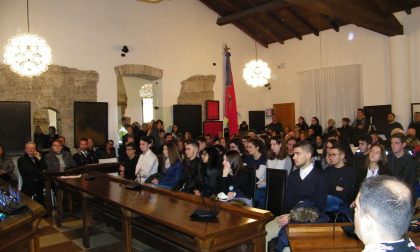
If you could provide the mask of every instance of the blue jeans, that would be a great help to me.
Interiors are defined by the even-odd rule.
[[[255,192],[255,207],[258,208],[262,209],[266,209],[266,189],[265,187],[263,188],[257,188]]]

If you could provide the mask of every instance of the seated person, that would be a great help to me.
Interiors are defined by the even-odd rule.
[[[98,153],[99,153],[98,156],[99,159],[103,159],[116,158],[116,154],[115,149],[113,145],[114,145],[114,141],[112,140],[107,140],[107,141],[104,147],[100,149]]]
[[[81,138],[79,141],[79,147],[76,154],[73,155],[73,158],[77,165],[80,166],[97,163],[97,161],[94,155],[91,151],[88,150],[88,139],[84,138]]]
[[[390,169],[389,171],[388,166],[386,152],[383,146],[379,144],[373,144],[369,150],[368,157],[364,164],[363,168],[356,171],[357,173],[356,192],[359,190],[360,186],[365,179],[373,176],[384,175],[392,175]]]
[[[201,153],[201,174],[202,178],[201,178],[203,182],[201,192],[204,196],[209,197],[213,195],[217,195],[219,188],[218,184],[220,180],[222,174],[221,163],[218,149],[214,146],[207,146]]]
[[[331,166],[327,167],[325,171],[327,175],[328,181],[328,192],[327,205],[326,212],[336,212],[341,207],[345,207],[349,208],[350,203],[352,202],[355,196],[356,173],[353,167],[349,166],[344,163],[345,157],[345,153],[343,147],[339,146],[335,146],[329,150],[328,154],[331,161]]]
[[[279,238],[276,247],[276,251],[283,251],[284,248],[289,246],[287,237],[283,227],[291,221],[291,217],[290,213],[292,209],[300,203],[305,202],[319,213],[318,217],[315,222],[328,222],[328,217],[324,216],[328,191],[328,183],[326,175],[322,169],[314,167],[312,161],[312,157],[314,152],[314,148],[311,143],[305,140],[297,143],[294,148],[294,154],[293,158],[295,162],[297,169],[291,172],[287,180],[283,209],[286,214],[277,217],[272,221],[266,224],[266,229],[267,233],[266,242],[269,242],[278,232]],[[298,221],[297,219],[292,221]]]
[[[125,147],[126,157],[120,160],[120,165],[119,169],[120,175],[121,176],[127,179],[133,180],[137,179],[136,178],[135,172],[137,163],[138,163],[139,155],[136,154],[136,150],[135,145],[133,142],[129,142]]]
[[[358,140],[358,144],[359,143],[357,152],[354,155],[352,164],[354,168],[357,172],[363,169],[365,165],[368,154],[372,144],[372,138],[370,135],[366,134],[361,134]]]
[[[163,145],[163,171],[151,176],[151,183],[162,186],[170,188],[174,188],[179,182],[182,176],[182,169],[183,169],[180,155],[177,147],[174,142],[170,141]]]
[[[183,163],[183,174],[182,178],[178,184],[177,189],[179,188],[179,191],[188,193],[192,193],[197,196],[201,195],[200,193],[202,182],[200,178],[201,171],[200,164],[201,162],[197,155],[199,151],[198,143],[194,141],[187,141],[185,145],[185,153],[186,157]]]
[[[406,136],[402,133],[399,133],[392,135],[390,140],[392,152],[389,153],[387,157],[388,159],[389,168],[392,173],[392,175],[405,182],[410,188],[414,193],[417,183],[417,170],[420,165],[419,164],[414,157],[410,155],[410,153],[405,150],[406,144]]]
[[[267,165],[267,168],[275,169],[279,169],[286,170],[288,175],[290,174],[292,167],[292,162],[289,156],[288,156],[286,144],[284,142],[281,136],[276,136],[271,138],[270,143],[270,151],[268,155]]]
[[[78,165],[76,163],[73,159],[70,153],[66,151],[63,150],[63,147],[60,140],[58,139],[57,139],[53,141],[49,152],[45,155],[43,159],[45,163],[47,170],[47,172],[64,172],[66,168],[74,167]]]
[[[0,144],[0,178],[5,180],[6,181],[14,187],[18,187],[18,180],[15,174],[14,173],[15,166],[13,162],[11,157],[7,156],[3,145]]]
[[[42,173],[45,168],[44,164],[41,161],[41,157],[40,153],[36,149],[36,144],[33,142],[27,142],[25,145],[25,154],[19,158],[17,162],[19,171],[22,178],[22,187],[21,191],[29,197],[33,197],[35,200],[41,204],[44,204],[44,198],[43,193],[44,185],[44,181]]]
[[[142,153],[140,156],[136,166],[135,174],[136,176],[136,181],[140,183],[144,183],[149,176],[158,172],[158,160],[156,155],[152,152],[151,148],[152,144],[152,140],[151,137],[146,136],[142,136],[140,140],[140,149]]]
[[[246,164],[247,169],[251,169],[255,171],[256,177],[256,188],[254,198],[255,203],[255,207],[262,209],[265,209],[266,205],[265,203],[266,195],[266,172],[267,156],[265,155],[266,151],[266,147],[264,143],[258,139],[254,138],[247,141],[246,147],[248,154],[244,158],[244,164]]]
[[[253,197],[254,185],[255,178],[252,170],[245,168],[240,153],[234,150],[229,150],[223,157],[223,169],[222,176],[220,182],[220,191],[226,194],[230,200],[235,198],[240,199],[247,205],[252,206],[252,202],[251,198]]]
[[[355,232],[359,238],[365,245],[364,251],[404,251],[409,252],[418,251],[414,243],[405,235],[411,222],[414,213],[413,196],[410,189],[406,185],[395,178],[387,176],[375,176],[367,179],[362,185],[355,201]]]
[[[94,163],[96,163],[98,162],[99,152],[99,148],[96,146],[95,145],[94,140],[91,138],[87,138],[87,150],[93,155],[94,159]]]

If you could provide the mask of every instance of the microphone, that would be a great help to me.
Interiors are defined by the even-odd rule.
[[[203,221],[209,221],[217,219],[217,216],[219,212],[218,208],[215,205],[212,210],[206,203],[203,195],[201,192],[200,196],[202,204],[204,207],[204,209],[198,209],[193,212],[190,216],[190,217],[192,220]]]

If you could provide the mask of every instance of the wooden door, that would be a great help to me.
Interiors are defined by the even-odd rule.
[[[275,114],[276,114],[279,121],[282,123],[283,127],[289,126],[291,130],[293,130],[295,126],[296,122],[295,121],[295,104],[293,103],[283,103],[279,104],[273,104],[274,115]]]

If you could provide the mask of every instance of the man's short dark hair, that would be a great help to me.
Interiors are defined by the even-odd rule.
[[[344,121],[348,123],[350,123],[350,119],[346,117],[341,120]]]
[[[185,142],[185,147],[187,145],[191,145],[198,149],[198,145],[197,141],[190,140]]]
[[[388,115],[393,115],[394,119],[396,117],[394,113],[393,112],[389,112]]]
[[[357,111],[364,113],[364,110],[362,108],[358,108]]]
[[[341,153],[346,154],[346,152],[341,144],[335,144],[337,145],[332,145],[334,146],[330,149],[335,149],[339,151]]]
[[[203,136],[199,136],[201,137],[197,137],[196,140],[198,142],[207,143],[206,138]]]
[[[392,140],[392,138],[396,138],[400,139],[401,143],[406,143],[406,136],[402,133],[396,133],[392,135],[391,138]]]
[[[360,189],[359,204],[360,213],[363,215],[367,213],[380,225],[382,231],[396,238],[402,238],[407,231],[411,221],[414,211],[412,199],[412,193],[408,186],[394,177],[386,176],[378,176],[374,177],[370,177],[363,182]],[[401,185],[396,187],[394,183],[398,183]],[[406,187],[405,190],[399,187]]]
[[[294,146],[294,148],[299,148],[297,147],[301,148],[307,152],[311,153],[312,157],[314,154],[314,148],[312,144],[310,144],[312,143],[306,140],[301,141],[297,142]]]
[[[142,136],[140,139],[140,141],[143,141],[149,143],[147,144],[152,144],[152,142],[153,142],[151,137],[147,136]]]
[[[134,149],[136,149],[135,143],[134,142],[130,142],[126,144],[126,148],[130,147]]]
[[[86,138],[80,138],[79,143],[82,141],[86,141],[87,143],[88,139]]]
[[[358,140],[366,143],[369,145],[372,143],[372,139],[371,135],[367,134],[364,134],[360,135],[360,136]]]

